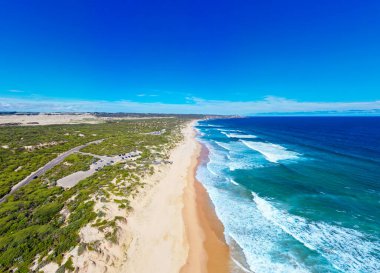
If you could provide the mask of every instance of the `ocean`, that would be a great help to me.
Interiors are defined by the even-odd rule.
[[[206,188],[215,207],[215,211],[225,228],[225,237],[232,250],[232,259],[237,272],[271,273],[276,272],[380,272],[380,117],[251,117],[253,118],[220,119],[200,121],[197,125],[198,139],[208,150],[207,158],[203,158],[197,170],[197,178]]]

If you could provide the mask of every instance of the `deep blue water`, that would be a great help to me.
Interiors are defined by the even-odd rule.
[[[380,117],[255,117],[250,118],[201,121],[198,125],[200,141],[206,145],[209,151],[208,159],[199,166],[197,173],[198,179],[205,185],[215,206],[218,216],[224,224],[226,237],[229,244],[240,246],[232,252],[234,259],[239,262],[244,255],[246,262],[245,267],[257,273],[268,272],[380,272]]]

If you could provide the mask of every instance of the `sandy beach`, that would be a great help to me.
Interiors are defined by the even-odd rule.
[[[189,251],[186,264],[181,268],[181,273],[202,272],[230,272],[229,267],[230,255],[229,248],[224,239],[224,227],[217,217],[212,203],[206,190],[200,182],[195,179],[197,165],[200,163],[202,157],[206,156],[207,150],[197,142],[197,151],[192,157],[192,163],[188,170],[187,185],[184,194],[184,205],[183,214],[189,246]]]
[[[216,216],[209,198],[203,186],[195,180],[195,173],[201,151],[201,146],[195,139],[195,132],[191,124],[184,131],[185,141],[173,150],[170,158],[174,163],[150,178],[151,188],[147,188],[141,199],[137,199],[134,205],[134,211],[128,219],[128,229],[131,239],[127,252],[127,260],[121,272],[137,272],[141,273],[160,272],[166,273],[175,272],[229,272],[229,249],[224,241],[222,225]]]
[[[183,129],[184,139],[171,153],[170,159],[173,163],[156,167],[156,172],[151,176],[146,178],[144,186],[131,202],[132,212],[127,213],[114,202],[103,203],[95,200],[95,211],[104,211],[107,219],[113,219],[117,216],[126,220],[118,222],[118,243],[112,243],[105,239],[105,235],[90,224],[80,230],[81,242],[96,244],[95,251],[87,250],[78,255],[78,246],[65,255],[64,262],[71,256],[78,273],[117,273],[121,272],[154,273],[217,273],[230,272],[230,257],[229,248],[224,240],[223,227],[215,213],[213,205],[204,187],[195,178],[196,169],[201,157],[207,150],[202,148],[195,138],[196,133],[191,122]],[[49,263],[41,269],[46,273],[53,273],[58,269],[58,265],[54,263]]]

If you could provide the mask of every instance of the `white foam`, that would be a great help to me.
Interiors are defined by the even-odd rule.
[[[210,127],[217,128],[221,128],[224,126],[218,125],[208,124],[205,126]]]
[[[207,168],[209,172],[215,176],[218,176],[218,174],[212,170],[212,167],[210,167],[210,162],[208,165],[207,163]]]
[[[377,272],[380,267],[380,260],[376,257],[376,253],[380,253],[380,242],[374,242],[363,234],[356,230],[329,224],[322,222],[312,222],[298,216],[292,215],[282,210],[276,208],[266,200],[260,197],[256,193],[252,193],[253,199],[262,215],[277,226],[310,249],[315,250],[327,259],[335,268],[344,272]]]
[[[250,270],[246,268],[239,262],[235,259],[236,258],[231,257],[232,261],[242,270],[245,272],[250,273],[255,273]]]
[[[219,129],[215,129],[221,132],[237,132],[241,133],[243,131],[232,129],[225,129],[227,128],[222,129],[218,128]]]
[[[271,162],[276,163],[281,160],[284,160],[295,159],[299,158],[299,154],[295,152],[287,150],[287,149],[282,146],[276,144],[270,143],[261,142],[257,142],[241,140],[241,142],[247,146],[249,148],[258,152],[264,156],[267,160]]]
[[[218,172],[219,173],[221,173],[223,168],[225,168],[225,166],[220,163],[225,161],[225,158],[223,154],[216,152],[219,150],[217,150],[207,143],[206,142],[206,147],[207,147],[209,151],[213,156],[209,156],[209,161],[206,165],[209,172],[215,176],[219,176]]]
[[[239,186],[239,184],[237,182],[230,178],[231,179],[229,179],[231,183],[237,186]]]
[[[226,143],[221,142],[217,141],[215,141],[216,144],[226,150],[229,151],[231,150],[230,146]]]
[[[197,135],[201,136],[205,136],[205,133],[203,132],[199,129],[195,127],[194,126]]]
[[[247,169],[257,168],[262,166],[263,165],[254,164],[242,159],[239,159],[231,158],[229,162],[227,162],[227,165],[230,171],[240,170]],[[226,163],[225,161],[224,166]]]
[[[230,171],[241,169],[248,169],[262,167],[264,165],[260,164],[261,158],[260,154],[256,157],[251,154],[246,154],[246,146],[239,142],[227,142],[212,141],[217,145],[209,145],[208,142],[202,142],[208,147],[210,151],[213,156],[211,157],[213,161],[219,165],[220,169],[224,169],[228,167]],[[219,146],[223,149],[218,149]],[[214,159],[218,158],[218,160]]]
[[[232,138],[246,139],[250,139],[257,138],[257,136],[253,135],[244,134],[240,134],[230,133],[232,134],[227,134],[227,137]]]
[[[245,156],[244,153],[245,146],[238,142],[232,142],[228,143],[216,141],[214,141],[216,145],[224,149],[217,149],[213,150],[213,157],[214,163],[217,156],[218,158],[217,162],[220,169],[225,169],[227,166],[230,171],[232,171],[239,169],[248,169],[257,167],[258,162],[251,157]]]
[[[229,138],[233,138],[246,139],[252,139],[257,138],[257,136],[248,134],[234,133],[229,132],[231,131],[222,131],[221,129],[221,133],[225,135]]]

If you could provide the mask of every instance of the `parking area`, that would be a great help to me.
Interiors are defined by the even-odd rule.
[[[79,171],[71,174],[58,180],[56,185],[66,188],[70,188],[74,186],[79,182],[84,179],[92,175],[96,172],[107,166],[121,162],[126,162],[130,160],[135,160],[141,155],[141,151],[133,151],[133,152],[122,154],[115,156],[110,157],[108,156],[101,156],[89,153],[80,152],[80,153],[92,156],[99,159],[99,160],[90,165],[89,170],[85,171]]]

